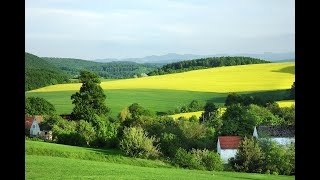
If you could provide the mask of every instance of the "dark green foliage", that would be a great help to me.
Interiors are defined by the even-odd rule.
[[[194,100],[192,101],[191,102],[188,106],[188,112],[192,112],[201,111],[203,109],[203,105],[199,104],[201,103],[196,100]]]
[[[72,115],[74,119],[79,119],[77,120],[83,119],[87,121],[91,118],[92,118],[93,114],[102,115],[107,115],[107,114],[110,110],[105,104],[106,95],[104,93],[100,85],[99,86],[100,81],[98,75],[94,73],[87,71],[81,71],[81,73],[79,79],[82,83],[82,85],[79,92],[77,92],[71,96],[72,102],[75,105],[73,109]]]
[[[261,173],[263,170],[264,163],[265,159],[264,154],[258,143],[257,143],[253,137],[250,138],[244,137],[240,144],[236,154],[235,157],[230,159],[229,162],[234,169],[235,171],[240,172]]]
[[[69,76],[66,74],[61,70],[50,63],[34,55],[27,53],[25,53],[25,90],[27,91],[31,90],[50,85],[61,83],[65,83],[69,82]]]
[[[242,96],[236,93],[232,93],[228,95],[225,101],[225,106],[229,106],[233,104],[241,103],[243,101]]]
[[[279,118],[283,119],[283,121],[282,123],[286,125],[295,125],[295,106],[289,107],[282,107],[281,109],[277,103],[271,103],[267,105],[267,109],[271,111],[274,115],[279,117]]]
[[[157,146],[154,146],[154,143],[157,141],[154,136],[148,137],[148,133],[147,133],[140,127],[131,127],[129,128],[125,127],[123,131],[123,137],[121,141],[120,142],[120,149],[122,150],[128,155],[132,157],[149,158],[155,158],[159,156],[161,154]]]
[[[93,139],[92,146],[96,147],[113,148],[114,148],[118,147],[119,144],[118,133],[120,126],[121,125],[117,122],[111,122],[110,119],[104,116],[99,116],[95,114],[93,118],[90,121],[95,130],[95,138]]]
[[[222,122],[220,117],[219,116],[219,107],[217,106],[212,102],[207,102],[204,108],[204,111],[199,119],[200,119],[201,122],[208,122],[210,126],[213,126],[216,130],[220,130],[221,126],[222,126]]]
[[[165,65],[164,66],[153,71],[147,74],[151,76],[158,75],[169,74],[182,72],[194,70],[198,69],[202,69],[215,67],[228,66],[242,65],[249,64],[254,64],[271,63],[268,61],[262,60],[254,58],[246,57],[211,57],[207,58],[197,59],[192,60],[182,61]]]
[[[277,125],[284,124],[284,120],[278,116],[273,114],[270,110],[264,107],[259,106],[252,104],[248,107],[246,115],[248,117],[246,118],[252,119],[249,121],[254,121],[255,126],[260,125]]]
[[[27,97],[25,101],[25,115],[30,115],[28,116],[35,115],[50,115],[55,114],[56,111],[54,106],[49,102],[44,99],[45,98],[35,97]]]
[[[213,152],[206,149],[202,150],[198,149],[193,149],[189,152],[182,148],[179,148],[176,153],[174,159],[174,163],[181,167],[186,168],[193,169],[197,169],[213,171],[213,170],[217,171],[221,171],[223,168],[222,160],[221,160],[219,155],[218,154]]]
[[[293,84],[290,90],[290,97],[291,99],[295,99],[295,82],[293,82]]]
[[[242,136],[251,135],[253,131],[255,125],[255,121],[251,118],[247,118],[246,108],[242,106],[239,104],[234,104],[230,106],[229,106],[226,111],[222,116],[222,122],[223,124],[221,128],[221,135],[233,135],[233,136],[237,135]]]
[[[265,140],[260,140],[259,143],[265,155],[264,166],[264,172],[268,174],[290,175],[294,174],[295,168],[295,147],[294,145],[284,146],[279,146],[277,143],[267,139]]]
[[[239,103],[244,106],[248,106],[251,104],[255,104],[261,106],[267,106],[267,104],[273,103],[275,98],[273,97],[266,97],[262,98],[262,96],[253,95],[255,96],[249,95],[242,95],[234,93],[232,93],[228,95],[225,101],[225,106],[230,106],[230,105]]]
[[[161,64],[147,63],[141,64],[133,62],[125,61],[119,61],[103,63],[101,62],[95,62],[86,60],[67,58],[59,58],[47,57],[43,57],[43,59],[58,67],[65,72],[74,77],[80,76],[80,71],[84,69],[90,71],[97,73],[101,77],[112,79],[132,78],[135,75],[141,75],[141,73],[148,73],[156,68],[161,66]]]
[[[131,126],[135,126],[139,125],[141,126],[146,123],[147,120],[148,122],[153,115],[150,111],[145,109],[137,103],[134,103],[129,106],[129,107],[122,110],[118,116],[119,118],[120,116],[120,121],[122,121],[124,126],[128,127]]]

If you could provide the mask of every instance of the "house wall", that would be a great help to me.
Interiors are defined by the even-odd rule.
[[[293,138],[284,138],[276,137],[272,137],[271,140],[276,142],[280,145],[286,145],[290,144],[295,143],[295,138],[291,137]]]
[[[40,132],[40,128],[36,120],[34,120],[31,126],[30,131],[30,136],[38,136]]]
[[[219,155],[220,153],[220,156],[224,163],[228,163],[228,159],[232,157],[235,157],[237,150],[238,149],[221,149]]]

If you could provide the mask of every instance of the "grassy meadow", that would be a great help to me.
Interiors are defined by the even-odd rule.
[[[224,179],[245,179],[262,180],[266,179],[285,180],[294,179],[294,176],[282,176],[248,173],[206,171],[196,170],[192,170],[177,168],[159,160],[155,161],[136,158],[127,157],[117,150],[106,150],[71,146],[26,140],[25,145],[26,156],[25,159],[25,173],[26,179],[109,179],[191,179],[213,179],[217,180]]]
[[[242,94],[259,95],[272,98],[276,100],[282,100],[286,94],[285,90],[290,88],[294,80],[294,63],[270,63],[268,64],[260,64],[236,66],[222,67],[198,70],[181,73],[130,79],[106,81],[103,81],[101,84],[107,96],[106,103],[111,109],[111,116],[114,117],[125,107],[133,103],[137,103],[146,108],[154,111],[158,114],[162,114],[188,104],[193,100],[197,100],[201,103],[212,102],[223,105],[226,97],[230,92],[235,92]],[[69,84],[62,84],[54,85],[26,92],[26,97],[30,96],[43,97],[54,105],[59,114],[66,114],[71,113],[73,106],[70,98],[72,94],[79,90],[81,83],[73,83]]]

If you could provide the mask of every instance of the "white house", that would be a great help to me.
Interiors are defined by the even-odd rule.
[[[41,135],[40,134],[40,128],[36,118],[35,116],[34,118],[30,128],[30,136],[33,137]]]
[[[277,142],[279,145],[283,145],[294,144],[295,142],[295,127],[293,126],[285,126],[281,125],[283,126],[262,126],[254,127],[253,136],[254,137],[258,139],[259,138],[269,138],[273,141]]]
[[[241,137],[239,136],[220,136],[218,137],[217,148],[217,152],[220,156],[224,163],[228,163],[228,159],[234,157],[235,157],[238,147],[241,141]]]

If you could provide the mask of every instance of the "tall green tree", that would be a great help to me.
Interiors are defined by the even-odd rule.
[[[101,115],[107,115],[110,110],[105,104],[106,96],[103,91],[103,90],[100,85],[100,80],[98,75],[94,73],[87,71],[81,71],[79,79],[82,84],[82,85],[79,92],[77,92],[71,96],[72,102],[75,105],[73,109],[72,115],[75,119],[79,120],[84,119],[82,120],[90,121],[94,115],[94,114]]]
[[[240,144],[237,152],[235,156],[235,157],[230,159],[229,162],[235,171],[241,172],[260,173],[263,171],[265,157],[263,152],[259,145],[252,136],[251,138],[244,137]]]
[[[221,128],[221,135],[237,135],[242,136],[251,135],[253,131],[255,124],[255,123],[254,119],[250,118],[248,118],[246,107],[242,106],[238,103],[239,104],[234,104],[228,107],[226,111],[222,116],[222,122],[223,124]]]

